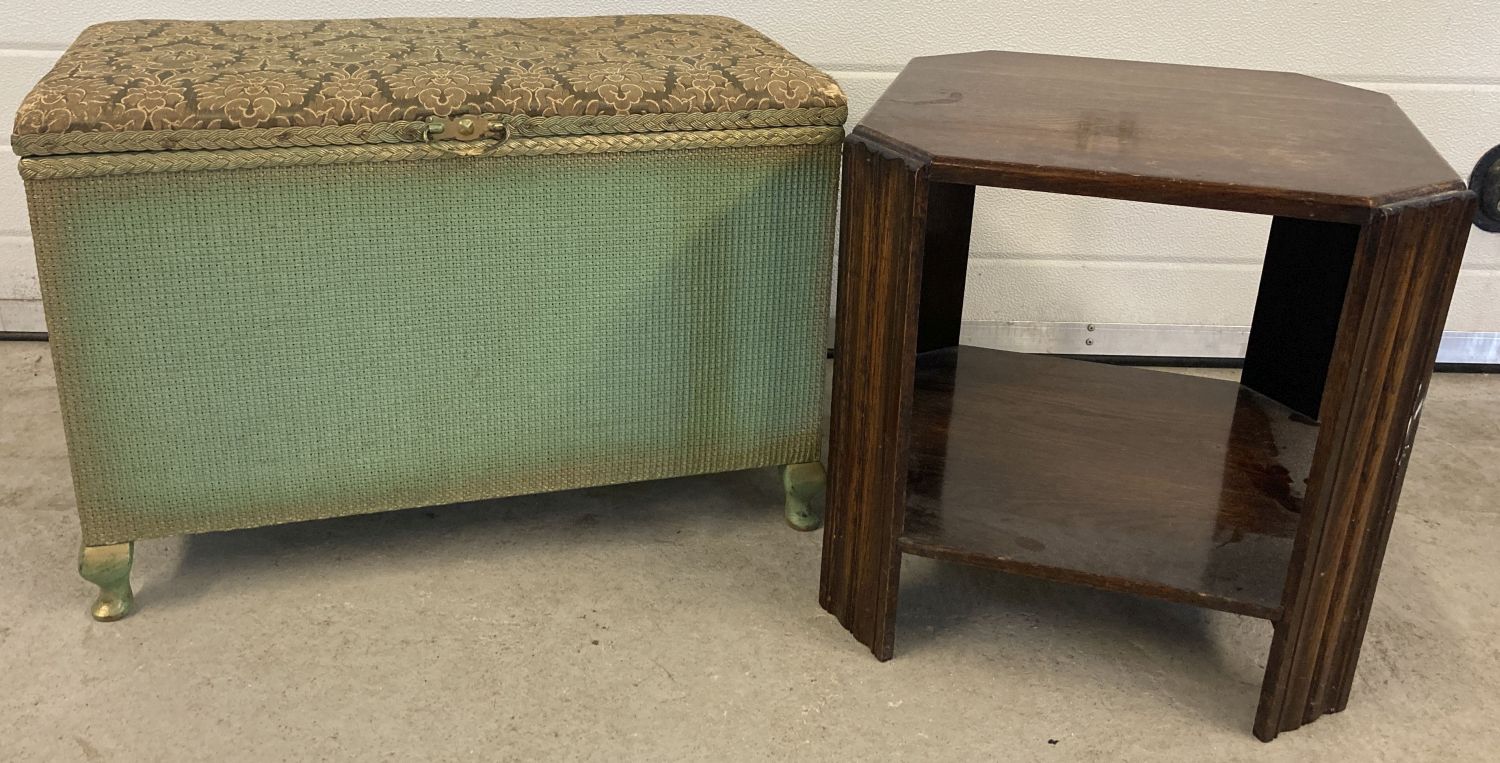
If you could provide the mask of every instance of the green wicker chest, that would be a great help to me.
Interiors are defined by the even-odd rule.
[[[252,22],[134,21],[90,27],[22,103],[12,139],[25,183],[82,528],[82,574],[102,588],[93,615],[114,620],[133,607],[128,577],[135,540],[709,472],[786,464],[787,520],[807,530],[819,521],[808,500],[822,483],[818,457],[827,307],[844,98],[833,80],[733,19],[696,15],[536,19],[398,19]]]

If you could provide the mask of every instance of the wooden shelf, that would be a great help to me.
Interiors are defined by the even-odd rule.
[[[1234,382],[961,346],[917,355],[905,527],[898,546],[904,552],[1056,580],[1177,601],[1275,620],[1281,615],[1281,599],[1318,424]]]

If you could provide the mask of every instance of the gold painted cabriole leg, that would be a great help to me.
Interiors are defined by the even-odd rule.
[[[824,491],[826,479],[823,465],[819,462],[786,465],[783,470],[783,484],[786,498],[785,513],[787,523],[798,531],[811,531],[819,528],[823,521],[821,506],[815,503],[814,499]]]
[[[101,592],[90,609],[94,619],[103,622],[117,621],[127,615],[134,609],[133,594],[129,580],[133,559],[133,542],[102,546],[84,546],[80,552],[79,572],[84,579],[98,586]]]

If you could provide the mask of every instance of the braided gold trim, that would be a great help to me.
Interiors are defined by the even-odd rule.
[[[25,180],[35,180],[146,173],[179,172],[433,159],[467,155],[485,157],[624,152],[707,148],[812,145],[832,144],[843,140],[843,127],[795,127],[787,128],[531,138],[516,137],[503,141],[490,140],[336,146],[321,146],[239,150],[118,154],[86,154],[50,157],[32,157],[20,159],[20,173]]]
[[[55,133],[12,136],[12,147],[19,156],[156,151],[242,149],[327,146],[413,142],[417,140],[427,121],[398,121],[385,123],[310,127]],[[600,135],[666,132],[732,130],[811,126],[841,126],[847,117],[847,106],[727,112],[541,117],[482,114],[490,122],[509,126],[513,135],[524,137]]]

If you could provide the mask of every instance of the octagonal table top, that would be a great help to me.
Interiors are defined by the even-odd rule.
[[[1298,74],[993,51],[913,58],[850,136],[927,167],[932,180],[1008,187],[1348,222],[1365,221],[1380,207],[1463,191],[1466,186],[1388,95]]]

